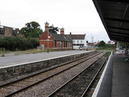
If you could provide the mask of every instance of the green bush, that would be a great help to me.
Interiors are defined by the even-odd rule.
[[[6,48],[4,49],[13,51],[18,50],[24,50],[36,48],[38,45],[39,47],[39,43],[38,39],[30,39],[18,37],[0,37],[0,48]]]

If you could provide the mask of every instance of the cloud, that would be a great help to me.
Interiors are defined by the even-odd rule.
[[[102,24],[98,14],[93,4],[92,0],[2,0],[1,3],[0,10],[1,14],[0,16],[0,20],[4,26],[5,25],[14,27],[18,27],[20,28],[24,26],[26,22],[35,21],[39,22],[42,28],[44,29],[44,22],[48,21],[49,23],[59,27],[64,27],[67,34],[68,33],[70,32],[75,33],[83,33],[81,34],[88,33],[97,33],[96,36],[102,38],[99,36],[103,35],[107,41],[108,39],[108,38],[105,30]],[[98,37],[97,39],[99,39]]]

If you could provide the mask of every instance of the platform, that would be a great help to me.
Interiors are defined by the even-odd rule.
[[[115,55],[111,58],[113,58],[112,62],[113,64],[113,71],[112,86],[112,97],[129,97],[129,61],[127,61],[127,57],[123,55]]]
[[[10,56],[0,57],[0,68],[2,68],[14,66],[20,64],[30,63],[39,61],[44,60],[55,58],[59,57],[68,56],[76,54],[84,53],[88,52],[92,52],[91,51],[79,50],[71,50],[67,51],[60,51],[50,52],[48,53],[46,52],[34,54],[25,54],[13,56]]]
[[[129,97],[129,62],[128,57],[124,55],[112,54],[109,58],[109,59],[103,72],[101,77],[93,94],[92,97]]]
[[[18,79],[21,79],[26,77],[27,76],[31,76],[31,75],[46,71],[56,67],[62,65],[67,62],[70,61],[74,60],[78,58],[83,57],[89,53],[87,52],[91,52],[93,51],[76,50],[70,50],[68,51],[64,51],[52,52],[46,53],[48,52],[33,54],[27,54],[15,56],[12,56],[0,57],[0,86],[1,86],[8,83],[15,81]]]

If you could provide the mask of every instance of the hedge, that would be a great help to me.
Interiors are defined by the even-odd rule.
[[[30,37],[30,39],[18,37],[0,37],[0,48],[4,48],[5,50],[9,50],[13,51],[18,50],[24,50],[36,48],[38,45],[39,47],[39,43],[38,39],[31,39]]]

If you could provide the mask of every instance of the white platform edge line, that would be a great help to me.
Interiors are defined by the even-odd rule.
[[[105,67],[103,72],[97,85],[95,89],[93,95],[92,93],[92,97],[97,97],[101,84],[103,80],[105,74],[110,61],[111,57],[113,53],[111,51],[111,55],[110,55]]]

